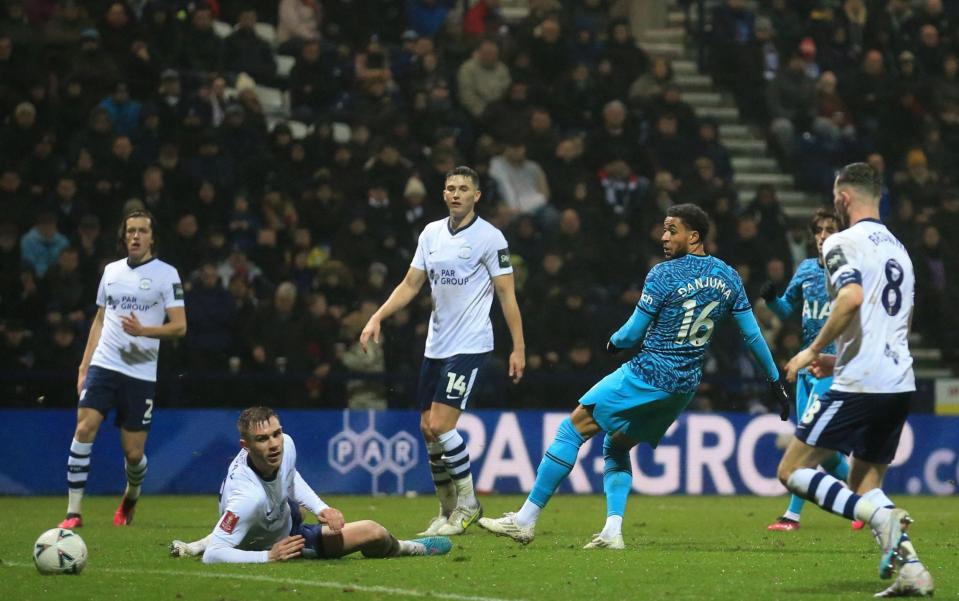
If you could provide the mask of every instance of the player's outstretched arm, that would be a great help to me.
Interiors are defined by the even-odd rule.
[[[823,349],[831,343],[847,328],[858,312],[864,297],[862,285],[856,283],[846,283],[839,291],[834,301],[830,315],[814,341],[790,360],[786,367],[788,381],[795,381],[799,370],[809,365],[818,358]]]
[[[776,286],[772,281],[766,281],[760,289],[760,295],[764,300],[768,308],[780,319],[787,319],[794,311],[796,307],[785,297],[779,297]]]
[[[652,317],[645,311],[637,306],[629,320],[615,332],[611,336],[607,346],[607,351],[614,354],[622,350],[631,348],[637,345],[644,339],[647,330],[652,321]]]
[[[771,352],[762,334],[754,313],[750,310],[740,311],[733,314],[742,335],[755,359],[763,369],[770,386],[772,394],[780,410],[780,418],[784,421],[789,418],[791,404]]]
[[[426,279],[426,272],[411,266],[402,282],[395,288],[385,303],[371,317],[362,331],[359,340],[362,350],[366,352],[368,343],[371,339],[378,344],[380,340],[381,321],[385,319],[406,306],[415,298]]]
[[[492,278],[495,290],[511,335],[513,346],[509,359],[509,375],[514,383],[518,383],[522,377],[525,370],[525,341],[522,326],[521,313],[515,295],[515,285],[513,273],[509,273]]]

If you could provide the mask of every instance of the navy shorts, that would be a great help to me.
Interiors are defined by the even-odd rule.
[[[417,395],[418,406],[421,411],[429,410],[434,402],[451,406],[460,410],[465,410],[472,391],[480,385],[485,374],[485,368],[491,352],[475,354],[461,354],[442,359],[424,358],[420,372]]]
[[[129,431],[150,431],[156,387],[156,382],[136,379],[116,371],[90,365],[79,400],[79,407],[96,409],[106,417],[111,409],[116,409],[115,425]]]
[[[302,552],[302,557],[312,559],[324,559],[327,557],[325,549],[323,545],[322,528],[322,524],[304,524],[300,507],[294,500],[288,499],[288,503],[290,507],[292,519],[291,536],[300,535],[304,537],[305,546]]]
[[[873,463],[891,464],[897,450],[902,429],[907,417],[912,393],[854,393],[829,390],[807,407],[797,426],[796,437],[810,446],[836,450]]]

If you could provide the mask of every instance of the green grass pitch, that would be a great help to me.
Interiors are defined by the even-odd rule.
[[[168,558],[167,545],[173,538],[195,539],[208,533],[217,519],[215,497],[143,497],[133,527],[115,528],[111,522],[117,498],[89,497],[84,504],[86,526],[79,530],[91,553],[86,570],[79,576],[39,576],[30,555],[35,537],[61,520],[66,498],[0,498],[1,531],[0,542],[0,601],[135,600],[233,601],[319,599],[447,599],[453,601],[667,599],[865,599],[888,585],[876,576],[879,552],[869,532],[851,532],[848,523],[807,504],[800,532],[768,533],[764,526],[785,507],[785,498],[727,497],[631,497],[624,526],[627,551],[588,551],[580,549],[605,520],[605,500],[598,496],[556,496],[540,521],[535,542],[525,547],[473,527],[466,535],[454,538],[454,549],[447,557],[365,560],[356,556],[334,561],[295,561],[282,564],[205,566],[197,560]],[[917,518],[911,532],[921,557],[936,579],[936,598],[955,599],[959,594],[959,504],[958,498],[902,497],[898,500]],[[326,498],[350,519],[374,518],[400,537],[410,537],[424,526],[436,507],[432,498],[350,497]],[[523,500],[517,496],[482,497],[488,517],[517,508]]]

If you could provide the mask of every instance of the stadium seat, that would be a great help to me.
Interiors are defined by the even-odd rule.
[[[284,55],[276,55],[277,75],[282,78],[287,78],[295,63],[295,59],[292,57]]]
[[[229,24],[225,22],[217,20],[214,20],[213,24],[213,28],[214,32],[217,36],[221,38],[225,38],[229,36],[233,31],[233,27]]]
[[[258,36],[265,40],[272,46],[276,47],[276,29],[273,25],[268,23],[258,22],[255,26],[255,30]]]
[[[293,138],[298,140],[307,137],[312,132],[313,126],[299,121],[291,120],[287,122],[287,123],[290,128]]]
[[[279,89],[258,85],[254,88],[258,98],[263,107],[265,113],[269,115],[275,115],[284,116],[288,114],[289,110],[285,93]]]

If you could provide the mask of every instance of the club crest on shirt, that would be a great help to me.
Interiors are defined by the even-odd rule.
[[[142,278],[139,283],[139,288],[142,290],[149,290],[153,281],[149,278]]]
[[[228,534],[232,534],[239,520],[239,516],[228,510],[224,515],[219,525],[219,528]]]
[[[471,257],[471,253],[472,249],[470,245],[464,243],[459,250],[458,257],[462,259],[468,259]]]

